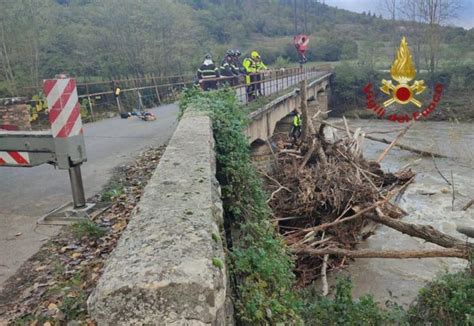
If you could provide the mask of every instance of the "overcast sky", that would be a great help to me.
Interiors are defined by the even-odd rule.
[[[369,11],[374,12],[378,15],[378,14],[382,14],[384,17],[388,14],[381,9],[381,3],[383,3],[383,0],[325,0],[325,3],[332,6],[337,6],[337,7],[360,13],[364,11],[367,12]],[[459,2],[463,9],[459,11],[458,18],[449,23],[452,25],[461,26],[468,29],[474,28],[474,0],[455,0]]]

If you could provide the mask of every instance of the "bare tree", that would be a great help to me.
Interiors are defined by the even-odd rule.
[[[7,47],[7,42],[5,36],[5,30],[3,22],[0,22],[0,75],[6,82],[7,87],[10,94],[12,95],[16,93],[15,77],[14,76],[10,61],[9,51]]]
[[[429,49],[429,70],[432,75],[436,69],[437,56],[440,48],[440,26],[446,23],[457,16],[458,11],[460,8],[458,0],[413,0],[417,5],[417,10],[421,21],[427,24],[426,29],[426,37]]]
[[[396,51],[398,44],[397,36],[398,34],[396,28],[396,24],[395,22],[397,17],[397,13],[399,5],[399,0],[379,0],[379,3],[383,11],[385,11],[389,16],[391,20],[392,30],[392,36],[391,45],[393,49],[393,54],[395,58]]]
[[[423,30],[419,12],[419,6],[417,0],[401,0],[400,6],[399,8],[400,12],[400,16],[404,19],[408,21],[407,27],[409,31],[411,44],[413,45],[414,53],[415,64],[418,74],[421,68],[421,64],[420,60],[422,55],[421,52],[421,48],[423,37]]]
[[[384,9],[389,15],[393,23],[396,19],[398,6],[397,5],[398,0],[382,0],[382,5]]]

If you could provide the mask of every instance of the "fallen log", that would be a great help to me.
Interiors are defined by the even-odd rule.
[[[407,127],[402,130],[390,144],[382,153],[376,161],[378,163],[380,163],[390,151],[398,142],[406,133],[413,125],[413,123],[410,123]]]
[[[462,209],[464,211],[468,210],[474,203],[474,198],[470,200]]]
[[[322,256],[326,257],[326,255],[343,256],[354,258],[390,258],[395,259],[418,258],[448,257],[453,257],[465,259],[468,259],[469,255],[467,250],[455,249],[456,248],[429,250],[413,250],[407,251],[387,250],[381,251],[361,249],[359,250],[349,250],[337,248],[312,249],[308,248],[303,248],[296,251],[298,254],[302,253],[314,256]]]
[[[463,250],[467,248],[474,251],[474,243],[470,243],[463,241],[441,232],[428,225],[422,225],[412,224],[400,221],[387,216],[377,207],[375,214],[369,212],[365,216],[376,222],[383,224],[405,234],[415,237],[417,237],[446,248],[455,248]]]
[[[400,149],[409,151],[413,152],[422,156],[430,157],[434,156],[435,157],[446,158],[447,156],[437,153],[421,150],[414,148],[413,147],[401,144],[396,144],[393,146],[400,148]],[[365,138],[375,141],[387,144],[391,144],[392,143],[384,138],[379,138],[371,136],[367,134],[366,133]],[[345,131],[346,129],[333,124],[326,121],[324,121],[325,124],[339,130]],[[353,133],[355,132],[354,131],[350,129],[349,130]]]

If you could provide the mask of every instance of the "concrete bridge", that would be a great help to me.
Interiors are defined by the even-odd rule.
[[[219,184],[215,178],[216,168],[212,122],[206,113],[190,108],[184,114],[155,172],[148,183],[138,207],[105,266],[104,272],[88,302],[88,309],[92,317],[101,325],[141,325],[145,324],[162,325],[234,325],[227,265],[218,266],[214,261],[225,261],[224,243],[218,239],[226,238],[223,228],[223,212]],[[286,119],[291,111],[299,106],[301,100],[298,89],[294,89],[249,115],[252,120],[247,132],[253,148],[263,148],[280,123]],[[327,111],[330,76],[331,72],[324,72],[311,78],[308,84],[308,100],[312,100],[310,115],[314,115],[318,110]]]
[[[258,110],[250,113],[249,117],[251,121],[246,133],[249,138],[250,143],[253,144],[260,142],[266,142],[274,133],[276,127],[279,122],[286,117],[295,109],[300,107],[301,98],[298,87],[284,95],[277,98]],[[326,112],[328,108],[328,95],[330,91],[330,82],[331,72],[324,72],[313,80],[308,82],[307,91],[308,100],[314,104],[309,106],[309,116],[314,116],[318,110]]]

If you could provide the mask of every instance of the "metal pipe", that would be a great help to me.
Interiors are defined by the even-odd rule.
[[[75,208],[81,208],[85,207],[86,203],[84,189],[82,181],[81,169],[80,168],[81,164],[69,168],[69,174],[72,192],[74,207]]]

